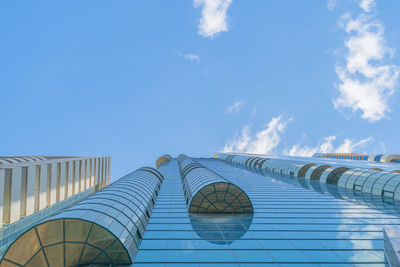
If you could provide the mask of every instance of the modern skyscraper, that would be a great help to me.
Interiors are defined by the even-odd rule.
[[[156,168],[143,167],[125,176],[95,193],[85,197],[78,203],[63,208],[60,212],[32,225],[11,244],[0,262],[1,266],[216,266],[386,266],[389,262],[394,266],[399,263],[398,259],[400,215],[400,164],[395,162],[371,161],[361,159],[370,155],[340,154],[353,159],[341,159],[330,157],[293,157],[228,153],[217,153],[214,158],[191,158],[185,155],[173,158],[167,154],[156,160]]]

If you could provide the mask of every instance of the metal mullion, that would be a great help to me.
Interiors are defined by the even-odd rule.
[[[42,252],[43,254],[48,267],[50,267],[47,257],[47,256],[43,248],[43,244],[42,243],[36,227],[34,227],[34,230],[38,239],[41,249],[38,251],[42,250]],[[31,257],[30,261],[32,259]]]
[[[86,238],[84,242],[84,244],[80,255],[79,257],[78,264],[79,266],[80,262],[81,259],[87,244],[87,242],[91,233],[93,227],[93,223],[92,223],[89,230]]]

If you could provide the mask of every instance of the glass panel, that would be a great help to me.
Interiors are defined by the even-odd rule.
[[[59,244],[57,245],[51,246],[44,249],[46,255],[50,266],[63,266],[64,264],[64,246],[63,244]]]
[[[100,263],[109,264],[111,263],[109,258],[103,253],[99,255],[99,257],[98,255],[94,261],[94,263]]]
[[[33,228],[18,239],[12,245],[5,256],[5,258],[9,259],[12,261],[23,265],[24,264],[40,249],[40,244],[39,244],[35,230],[35,228]]]
[[[57,221],[53,221],[47,222],[36,227],[41,241],[43,246],[45,246],[64,241],[63,240],[63,220],[55,220]]]
[[[16,265],[12,263],[7,261],[3,261],[1,264],[2,267],[17,267],[20,265]]]
[[[65,246],[65,262],[66,266],[74,266],[78,264],[79,258],[81,254],[81,252],[83,248],[83,244],[66,243]]]
[[[66,219],[65,222],[65,241],[84,242],[85,242],[86,239],[91,225],[92,224],[85,221],[79,220],[72,220]]]
[[[130,263],[130,260],[128,255],[126,251],[120,243],[119,241],[116,241],[105,251],[110,258],[111,258],[113,262],[124,263]]]
[[[79,263],[81,264],[90,263],[101,251],[95,248],[90,246],[91,245],[86,245],[84,249],[84,251]]]
[[[32,267],[47,266],[47,264],[44,256],[42,252],[43,251],[39,251],[39,253],[34,256],[25,266],[28,267]]]
[[[93,225],[89,238],[87,242],[96,247],[101,248],[99,249],[104,249],[114,241],[115,241],[115,237],[111,235],[108,231],[96,225]]]

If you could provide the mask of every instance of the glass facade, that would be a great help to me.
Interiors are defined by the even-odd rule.
[[[205,158],[192,158],[182,155],[177,158],[165,155],[156,160],[158,169],[142,168],[124,177],[66,210],[31,228],[14,243],[7,252],[0,266],[83,266],[91,264],[97,266],[264,266],[388,266],[388,259],[384,252],[387,246],[391,264],[396,267],[398,236],[400,225],[400,200],[396,197],[400,188],[400,174],[391,171],[395,166],[382,164],[383,171],[370,170],[367,162],[350,160],[347,164],[327,158],[302,158],[236,154],[217,154],[217,159]]]
[[[390,202],[385,198],[371,194],[362,195],[352,190],[316,180],[294,177],[308,163],[294,160],[289,163],[275,160],[276,165],[270,165],[271,172],[258,167],[265,165],[268,160],[262,158],[250,160],[243,156],[243,164],[230,165],[223,161],[212,159],[195,159],[198,163],[232,182],[248,194],[254,208],[254,213],[244,214],[239,217],[228,215],[193,214],[188,212],[184,194],[181,183],[178,163],[175,158],[168,164],[159,168],[165,179],[133,266],[387,266],[384,250],[383,229],[400,227],[400,208],[395,201]],[[335,166],[329,169],[331,176],[323,172],[317,174],[324,179],[334,181],[346,171]]]

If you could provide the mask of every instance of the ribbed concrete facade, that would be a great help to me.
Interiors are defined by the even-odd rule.
[[[94,187],[98,190],[108,184],[110,180],[110,157],[0,157],[0,190],[2,197],[0,200],[0,220],[3,225],[8,225],[16,222],[21,218],[34,214],[34,213],[81,192]]]

